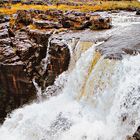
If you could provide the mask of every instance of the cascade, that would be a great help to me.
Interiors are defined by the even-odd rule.
[[[55,29],[50,37],[49,37],[47,46],[46,57],[42,60],[42,64],[43,72],[45,72],[48,65],[50,63],[49,60],[50,55],[49,54],[50,47],[50,43],[53,37],[53,36],[56,32]]]
[[[140,60],[140,55],[132,56],[124,56],[123,60],[113,60],[107,59],[98,52],[95,51],[95,47],[101,43],[90,45],[84,49],[80,49],[81,53],[79,55],[79,49],[80,41],[76,46],[75,52],[74,57],[75,56],[76,63],[70,63],[70,67],[74,64],[73,68],[61,74],[56,80],[53,86],[47,88],[44,94],[49,95],[50,91],[52,94],[55,92],[55,96],[46,99],[38,103],[35,102],[22,108],[16,110],[11,113],[6,119],[4,123],[0,128],[0,140],[61,140],[124,140],[128,134],[133,134],[139,125],[140,121],[140,111],[139,113],[140,105]]]
[[[140,17],[136,15],[136,12],[128,12],[122,11],[118,13],[113,13],[109,15],[112,17],[112,24],[116,26],[116,25],[119,26],[117,25],[122,26],[126,26],[132,24],[136,24],[140,23]]]

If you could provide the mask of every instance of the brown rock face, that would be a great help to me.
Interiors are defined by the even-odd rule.
[[[36,66],[36,70],[32,70],[38,72],[38,74],[33,74],[36,81],[42,88],[43,89],[48,86],[53,84],[54,81],[56,77],[64,71],[67,70],[69,64],[70,58],[70,53],[67,44],[63,43],[63,41],[58,39],[52,39],[48,44],[48,39],[47,39],[49,35],[53,33],[50,30],[47,34],[47,31],[44,35],[43,32],[37,31],[29,31],[29,34],[30,38],[34,39],[36,43],[38,43],[45,47],[46,48],[46,50],[49,45],[48,51],[42,50],[40,54],[42,54],[43,58],[42,58],[40,62],[41,63]],[[48,60],[45,60],[46,54],[50,55],[48,56]],[[46,70],[43,69],[43,65],[47,65]],[[42,60],[43,59],[44,57],[44,60]]]
[[[1,41],[0,50],[0,106],[1,104],[0,113],[0,122],[4,120],[2,119],[12,110],[30,101],[36,97],[36,91],[30,78],[26,72],[25,71],[26,63],[22,62],[20,56],[19,57],[16,53],[19,48],[14,46],[15,40],[15,38],[14,37],[10,37],[11,34],[5,29],[6,30],[1,30],[1,34],[0,43]],[[17,42],[16,45],[21,47],[24,48],[22,52],[23,54],[22,56],[29,53],[26,52],[28,47],[27,43],[22,44],[22,42]]]
[[[7,64],[1,64],[0,67],[0,107],[1,105],[0,112],[0,122],[2,122],[4,117],[12,110],[19,107],[20,106],[26,103],[27,103],[32,100],[35,99],[35,89],[32,83],[29,79],[24,71],[24,66],[21,62],[21,64],[11,64],[13,65]]]
[[[14,32],[10,29],[5,28],[0,30],[0,103],[1,107],[0,112],[0,122],[2,122],[5,116],[14,109],[22,105],[31,101],[36,98],[36,90],[33,84],[32,80],[35,79],[38,84],[42,87],[42,90],[53,83],[56,77],[68,68],[69,61],[70,57],[68,46],[61,41],[56,39],[51,41],[48,49],[48,40],[51,35],[53,31],[26,30],[26,29],[19,31]],[[48,59],[46,63],[51,62],[47,65],[47,69],[45,71],[43,68],[42,60],[46,58],[47,50],[49,55]]]
[[[45,85],[47,86],[53,84],[53,83],[55,79],[55,77],[56,77],[62,73],[62,72],[67,70],[69,64],[70,58],[70,53],[68,47],[65,43],[62,42],[62,40],[56,39],[52,39],[50,43],[50,46],[48,54],[49,54],[48,63],[45,75],[47,75],[46,78],[48,78],[44,81],[46,82]]]
[[[91,29],[107,29],[111,28],[111,23],[110,25],[111,21],[111,18],[107,17],[104,17],[104,18],[99,15],[94,15],[96,16],[92,16],[91,15],[90,20],[92,24]]]

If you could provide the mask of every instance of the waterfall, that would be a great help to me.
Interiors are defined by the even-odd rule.
[[[73,68],[69,71],[63,73],[57,80],[56,78],[55,87],[63,86],[57,95],[38,103],[33,103],[22,108],[16,110],[11,113],[6,119],[4,123],[0,128],[0,140],[60,140],[125,140],[126,136],[130,134],[133,134],[139,125],[140,121],[140,111],[139,113],[140,105],[140,60],[140,55],[132,56],[124,56],[123,60],[111,60],[107,59],[98,52],[95,51],[95,43],[93,45],[85,49],[81,53],[76,55],[76,62]],[[48,91],[49,92],[54,92],[51,87],[46,89],[46,95]],[[77,48],[78,52],[80,50]]]
[[[43,72],[45,72],[47,67],[50,62],[49,59],[50,55],[49,54],[50,48],[50,44],[54,34],[56,33],[56,31],[55,29],[50,37],[49,36],[47,47],[46,53],[46,57],[42,60],[42,64]]]

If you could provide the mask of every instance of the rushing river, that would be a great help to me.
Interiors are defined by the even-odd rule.
[[[72,52],[71,56],[71,60],[68,71],[61,74],[56,80],[55,84],[49,88],[47,88],[45,93],[42,94],[47,95],[55,88],[59,87],[59,89],[54,97],[48,98],[38,103],[33,103],[15,111],[9,115],[4,123],[0,128],[0,140],[125,140],[127,135],[132,135],[140,124],[140,55],[138,54],[134,56],[124,55],[122,60],[114,60],[106,59],[106,55],[102,55],[94,49],[99,45],[105,42],[100,42],[96,44],[88,44],[88,47],[82,48],[79,41],[75,48],[75,52]],[[118,13],[114,21],[118,27],[119,20],[116,19],[120,16]],[[125,22],[131,21],[125,19]],[[123,18],[121,15],[121,20]]]

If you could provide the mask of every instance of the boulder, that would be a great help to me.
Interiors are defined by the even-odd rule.
[[[111,18],[109,17],[102,17],[99,15],[94,15],[96,16],[92,16],[91,15],[90,20],[92,24],[91,29],[110,29],[111,27]]]
[[[69,12],[65,13],[64,17],[61,19],[61,23],[63,26],[63,28],[68,28],[76,30],[74,29],[81,29],[79,30],[84,29],[86,29],[84,27],[88,26],[84,24],[87,24],[85,23],[86,21],[86,17],[82,15],[84,14],[78,13],[72,13],[74,12],[68,13]]]
[[[20,24],[22,24],[26,26],[27,26],[33,22],[30,12],[26,10],[18,10],[17,12],[16,25],[16,26]]]
[[[136,15],[140,15],[140,10],[137,10],[136,13]]]

